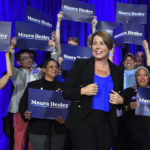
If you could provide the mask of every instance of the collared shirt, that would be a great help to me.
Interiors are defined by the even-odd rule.
[[[136,86],[135,74],[135,70],[137,69],[134,69],[130,70],[124,70],[124,89],[131,87]]]
[[[37,68],[39,67],[35,68],[32,68],[30,73],[30,75],[28,71],[22,68],[18,69],[19,68],[14,68],[13,71],[12,81],[13,81],[14,88],[11,98],[9,108],[9,112],[13,113],[17,113],[19,109],[19,106],[20,100],[28,83],[29,82],[40,79],[41,77],[42,79],[42,73],[41,68]]]
[[[42,69],[38,68],[31,68],[31,72],[30,73],[25,69],[22,68],[22,70],[25,72],[26,78],[25,82],[26,80],[26,87],[28,83],[32,81],[34,81],[38,79],[35,75],[36,74]]]

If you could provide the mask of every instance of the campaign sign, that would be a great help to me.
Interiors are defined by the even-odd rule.
[[[31,118],[49,119],[54,119],[58,117],[59,116],[65,120],[67,116],[69,109],[71,101],[63,99],[62,92],[60,91],[45,90],[29,88],[28,101],[28,109],[31,113]]]
[[[145,38],[144,25],[137,24],[133,24],[134,23],[130,24],[120,24],[116,29],[115,27],[113,34],[115,35],[113,35],[115,43],[115,44],[119,46],[123,44],[124,43],[130,43],[138,45],[142,45],[142,43]]]
[[[132,22],[142,24],[147,24],[147,5],[132,4],[118,3],[117,2],[116,15],[116,22],[121,23]]]
[[[139,88],[138,88],[136,100],[138,103],[139,104],[137,109],[135,110],[135,114],[138,115],[146,116],[150,116],[150,88],[147,88],[141,87]]]
[[[102,21],[98,21],[97,26],[96,24],[96,29],[97,31],[100,30],[104,31],[113,36],[113,29],[119,25],[118,23],[110,22]]]
[[[11,22],[0,22],[0,51],[9,51],[10,44],[11,30]]]
[[[17,44],[15,48],[21,49],[36,50],[51,51],[52,49],[52,48],[48,46],[48,40],[50,40],[50,32],[49,28],[36,24],[25,22],[16,22],[15,29],[15,36],[17,39]]]
[[[62,0],[61,10],[64,12],[64,19],[67,20],[75,21],[80,22],[91,23],[92,20],[95,15],[95,6],[91,4],[86,3],[79,1],[66,0]]]
[[[41,11],[37,9],[29,7],[27,7],[26,10],[26,16],[25,20],[28,22],[34,23],[47,27],[51,29],[53,28],[53,24],[52,21],[53,23],[51,16],[50,18],[50,14],[49,16],[48,14]]]
[[[68,45],[62,44],[61,46],[62,52],[62,56],[64,60],[62,63],[62,70],[69,70],[71,69],[73,65],[75,60],[76,60],[76,58],[86,59],[92,57],[92,53],[90,48],[88,47],[81,47]]]

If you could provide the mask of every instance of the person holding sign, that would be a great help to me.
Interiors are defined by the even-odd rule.
[[[135,115],[135,109],[139,108],[138,107],[138,103],[136,101],[137,92],[139,87],[141,87],[150,88],[148,84],[149,82],[149,72],[147,68],[143,66],[141,66],[137,68],[135,72],[135,76],[137,85],[136,87],[131,87],[126,89],[123,93],[126,105],[128,108],[126,113],[126,117],[127,131],[128,140],[126,144],[128,146],[128,150],[148,150],[150,146],[150,117],[146,116],[139,115]]]
[[[62,61],[63,63],[63,58],[61,56],[62,51],[61,47],[60,38],[60,31],[61,21],[63,20],[64,16],[62,11],[60,11],[57,16],[57,20],[56,31],[56,39],[55,43],[56,45],[57,56],[59,64],[61,65]],[[78,41],[78,38],[74,37],[69,37],[67,41],[68,46],[69,45],[78,46],[80,45],[79,39]],[[68,71],[64,70],[63,69],[62,76],[64,78],[66,78],[68,74]],[[52,58],[56,60],[55,57],[56,59],[56,53],[55,55],[51,55]]]
[[[132,53],[128,53],[124,56],[123,61],[123,67],[124,65],[123,76],[124,81],[123,84],[123,89],[125,89],[136,85],[135,74],[135,57]],[[126,135],[127,131],[126,130],[125,131],[126,127],[125,121],[126,122],[124,114],[125,108],[126,107],[122,107],[122,109],[118,110],[117,109],[118,123],[118,136],[116,144],[114,145],[113,150],[119,150],[119,149],[123,150],[127,150],[126,145],[127,136]]]
[[[0,89],[2,89],[7,83],[12,75],[12,70],[9,56],[9,52],[5,52],[6,62],[7,72],[0,80]]]
[[[62,90],[63,86],[63,84],[59,82],[56,81],[55,78],[57,75],[59,71],[59,66],[57,62],[55,60],[51,59],[48,59],[43,62],[43,66],[42,70],[44,73],[44,78],[41,79],[36,81],[30,82],[27,86],[23,95],[21,99],[19,110],[24,121],[29,121],[28,129],[29,135],[29,139],[31,142],[31,143],[33,150],[63,150],[64,143],[65,139],[65,133],[64,120],[60,117],[56,118],[56,120],[43,119],[33,118],[31,117],[32,113],[33,112],[29,112],[28,107],[28,98],[29,88],[32,88],[44,90],[51,90],[58,91]]]
[[[136,54],[136,66],[139,67],[137,66],[142,66],[147,65],[145,66],[150,66],[150,58],[149,45],[147,41],[148,40],[143,40],[143,46],[145,54],[144,56],[144,53],[142,51],[138,51]],[[146,58],[145,56],[146,54]]]
[[[61,51],[60,36],[60,30],[61,22],[63,19],[64,18],[63,13],[64,12],[60,11],[57,16],[57,20],[56,31],[56,48],[58,52],[59,58],[61,55]],[[75,46],[79,46],[80,44],[79,40],[75,37],[71,37],[67,40],[67,44],[69,44]]]
[[[74,148],[74,150],[110,150],[115,138],[117,134],[117,122],[116,109],[120,107],[123,103],[123,97],[119,95],[123,89],[123,72],[115,65],[109,61],[108,56],[109,52],[113,47],[113,40],[110,35],[103,31],[98,31],[93,34],[91,40],[91,46],[93,57],[86,59],[77,59],[74,65],[69,74],[64,86],[63,95],[65,99],[69,99],[72,102],[68,116],[66,120],[66,125],[70,130]]]
[[[24,122],[21,117],[19,111],[19,104],[24,91],[28,83],[29,82],[42,78],[42,73],[41,68],[37,67],[35,68],[32,66],[34,61],[33,54],[28,50],[21,50],[16,53],[15,56],[17,62],[20,67],[21,68],[16,68],[14,65],[14,52],[15,54],[14,48],[17,42],[17,39],[15,38],[14,37],[11,41],[10,49],[11,57],[12,70],[13,72],[12,79],[11,77],[14,87],[9,106],[9,112],[12,113],[13,113],[13,118],[14,136],[14,150],[24,150],[25,144],[26,144],[27,134],[27,130],[28,122],[24,123]],[[32,149],[29,143],[28,149],[30,150]]]

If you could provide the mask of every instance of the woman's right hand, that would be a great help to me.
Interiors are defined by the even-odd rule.
[[[27,109],[24,114],[25,119],[30,120],[31,118],[31,111],[30,113]]]
[[[130,105],[130,109],[134,110],[135,109],[138,107],[138,103],[136,102],[130,102],[129,107]]]
[[[96,95],[98,90],[98,87],[96,83],[91,83],[93,84],[90,84],[86,86],[81,88],[81,95],[85,95],[89,96]]]

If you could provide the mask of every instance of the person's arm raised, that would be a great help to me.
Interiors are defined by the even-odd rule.
[[[148,40],[143,40],[143,46],[146,56],[146,65],[149,66],[150,66],[150,58],[149,45],[147,41]]]
[[[60,30],[61,22],[63,19],[64,18],[63,13],[64,12],[60,11],[57,16],[57,20],[56,31],[56,49],[58,53],[58,57],[62,56],[61,55],[61,49],[60,36]]]
[[[7,72],[0,80],[0,89],[2,89],[7,83],[12,75],[12,70],[9,56],[9,52],[7,52],[5,53],[6,61]]]
[[[92,24],[92,35],[95,31],[96,33],[96,27],[98,20],[97,22],[97,18],[98,17],[94,16],[91,24]]]

